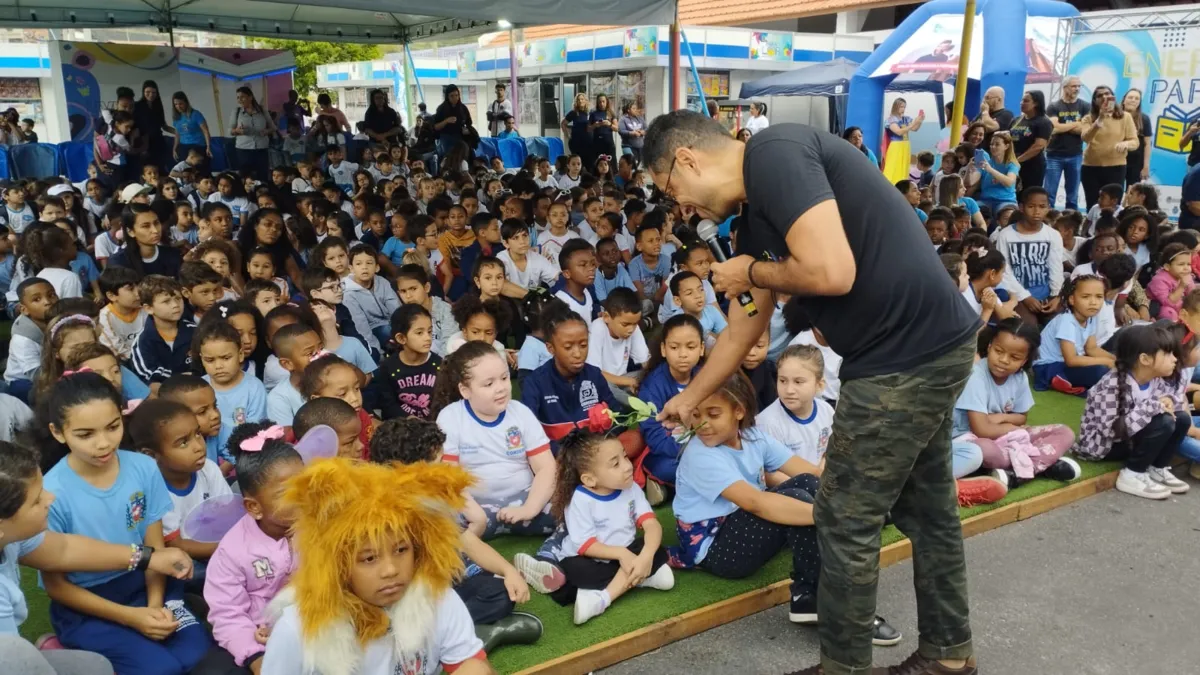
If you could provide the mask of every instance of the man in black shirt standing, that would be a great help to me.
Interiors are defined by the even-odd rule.
[[[1064,182],[1067,210],[1077,210],[1083,150],[1081,131],[1081,121],[1090,111],[1090,102],[1079,99],[1081,84],[1079,77],[1069,76],[1063,81],[1060,99],[1047,106],[1046,114],[1052,123],[1053,132],[1046,150],[1046,171],[1044,181],[1051,205],[1056,203],[1060,179]]]
[[[986,130],[984,142],[981,148],[986,150],[990,149],[991,139],[996,131],[1007,131],[1011,128],[1014,118],[1013,113],[1004,107],[1005,92],[1002,87],[990,87],[985,93],[981,106],[980,114],[972,122],[983,124]]]
[[[822,664],[810,672],[860,673],[871,667],[880,535],[887,512],[912,541],[920,630],[920,646],[904,665],[910,674],[976,674],[968,617],[965,564],[951,459],[952,411],[972,367],[974,337],[979,322],[944,271],[913,209],[861,152],[835,136],[801,125],[780,123],[741,143],[734,141],[719,123],[697,113],[678,111],[656,118],[647,133],[643,157],[657,186],[684,210],[719,223],[745,202],[745,224],[738,229],[738,257],[713,266],[713,283],[731,298],[750,291],[760,312],[752,318],[734,303],[729,312],[729,325],[688,387],[665,405],[659,418],[666,422],[683,420],[731,375],[768,326],[777,293],[802,297],[801,306],[835,352],[843,356],[842,387],[813,514],[823,561],[817,603]]]

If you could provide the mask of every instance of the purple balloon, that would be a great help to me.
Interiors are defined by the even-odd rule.
[[[336,431],[327,425],[317,425],[311,429],[295,443],[294,447],[306,465],[317,459],[324,458],[332,458],[337,455],[338,439]]]
[[[196,505],[184,518],[181,525],[181,536],[186,539],[204,543],[218,543],[247,513],[243,503],[243,497],[239,494],[227,494],[208,499]]]

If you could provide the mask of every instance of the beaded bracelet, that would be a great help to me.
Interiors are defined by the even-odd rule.
[[[130,544],[131,554],[127,571],[132,571],[136,570],[137,566],[141,559],[141,548],[135,544]]]

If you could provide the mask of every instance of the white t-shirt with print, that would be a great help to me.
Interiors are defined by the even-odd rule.
[[[435,624],[427,645],[419,654],[410,655],[402,662],[395,647],[395,640],[391,633],[374,640],[362,647],[362,659],[354,672],[358,675],[438,675],[444,671],[454,671],[459,664],[476,657],[484,658],[483,644],[475,633],[474,625],[465,604],[453,589],[447,589],[437,601]],[[287,607],[273,628],[262,663],[261,675],[330,675],[309,670],[302,659],[309,650],[303,637],[300,617],[296,604]]]
[[[331,181],[339,187],[354,186],[354,173],[359,170],[359,165],[355,163],[347,161],[343,161],[335,167],[331,164],[327,167],[327,172]]]
[[[756,426],[769,436],[780,441],[795,455],[813,464],[819,464],[824,455],[832,430],[834,410],[827,402],[819,398],[814,400],[813,410],[807,418],[801,419],[785,407],[779,398],[756,416]]]
[[[628,364],[631,359],[638,364],[645,364],[649,358],[649,350],[640,327],[636,327],[629,338],[619,339],[613,337],[603,317],[599,317],[592,321],[590,326],[587,361],[590,364],[611,375],[624,376],[628,370]]]
[[[559,255],[564,245],[572,239],[580,238],[580,235],[569,229],[562,235],[554,235],[547,229],[545,233],[538,232],[538,248],[543,257],[554,266],[559,267]]]
[[[203,468],[193,475],[194,481],[189,489],[179,492],[168,484],[167,488],[173,505],[171,510],[163,519],[163,533],[166,540],[170,541],[176,537],[184,518],[199,504],[205,500],[233,493],[218,466],[211,460],[206,459]]]
[[[654,518],[654,514],[641,489],[634,484],[627,488],[607,495],[599,495],[582,486],[578,486],[572,496],[564,515],[566,534],[562,547],[564,555],[583,555],[594,543],[625,548],[635,540],[638,527],[648,519]]]
[[[447,407],[438,415],[437,424],[446,435],[443,451],[443,460],[457,463],[475,476],[479,482],[469,490],[475,500],[504,504],[519,500],[530,488],[534,479],[528,458],[550,450],[550,444],[541,424],[531,410],[518,401],[510,401],[505,411],[493,422],[483,422],[476,416],[466,401],[460,400]]]

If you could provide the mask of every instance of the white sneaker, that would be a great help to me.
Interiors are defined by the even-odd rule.
[[[1160,500],[1167,499],[1171,493],[1169,488],[1154,481],[1145,473],[1135,472],[1127,468],[1121,470],[1115,486],[1118,491],[1144,498]]]
[[[664,564],[658,570],[638,584],[638,587],[655,589],[664,591],[671,590],[674,585],[674,580],[673,571],[668,565]]]
[[[988,476],[1003,484],[1007,488],[1012,488],[1009,483],[1008,472],[1002,469],[994,469],[983,475]]]
[[[1162,468],[1150,467],[1147,472],[1147,476],[1153,481],[1169,489],[1171,493],[1178,494],[1182,494],[1188,492],[1190,488],[1189,484],[1181,480],[1174,475],[1169,467]]]
[[[604,600],[604,591],[579,589],[574,605],[573,618],[575,625],[580,625],[601,614],[606,610],[607,606]]]

